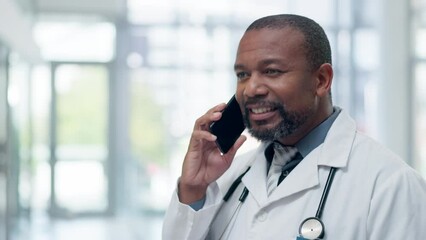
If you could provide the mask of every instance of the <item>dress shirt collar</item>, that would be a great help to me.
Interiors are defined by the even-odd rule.
[[[333,113],[326,119],[316,127],[312,130],[304,137],[298,142],[295,145],[303,158],[307,156],[310,152],[324,142],[326,136],[333,123],[342,110],[338,107],[333,107]],[[268,144],[268,146],[265,150],[265,157],[269,162],[272,158],[274,153],[273,144]]]

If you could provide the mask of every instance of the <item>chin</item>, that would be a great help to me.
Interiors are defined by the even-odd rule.
[[[275,128],[257,127],[253,128],[249,128],[248,131],[253,137],[261,141],[272,141],[277,139],[277,135],[281,135],[275,131]]]

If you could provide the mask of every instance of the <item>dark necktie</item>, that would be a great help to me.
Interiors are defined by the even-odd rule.
[[[278,185],[291,170],[296,166],[298,162],[293,160],[296,155],[297,155],[298,151],[294,146],[283,146],[275,141],[274,146],[274,153],[273,158],[271,162],[267,177],[267,190],[268,196],[273,192]]]
[[[302,155],[298,152],[297,152],[290,161],[289,161],[283,166],[281,174],[279,178],[278,179],[278,184],[276,185],[279,185],[290,173],[303,159]]]

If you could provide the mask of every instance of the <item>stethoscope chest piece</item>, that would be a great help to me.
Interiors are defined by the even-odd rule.
[[[321,239],[324,235],[324,226],[322,222],[319,218],[315,217],[311,217],[306,219],[300,224],[299,230],[299,234],[305,239]]]

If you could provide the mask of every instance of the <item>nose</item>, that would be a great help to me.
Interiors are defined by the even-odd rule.
[[[256,74],[252,74],[249,79],[246,79],[243,84],[244,85],[243,88],[244,88],[243,92],[246,97],[253,97],[266,95],[268,92],[268,90],[263,80],[260,76]]]

